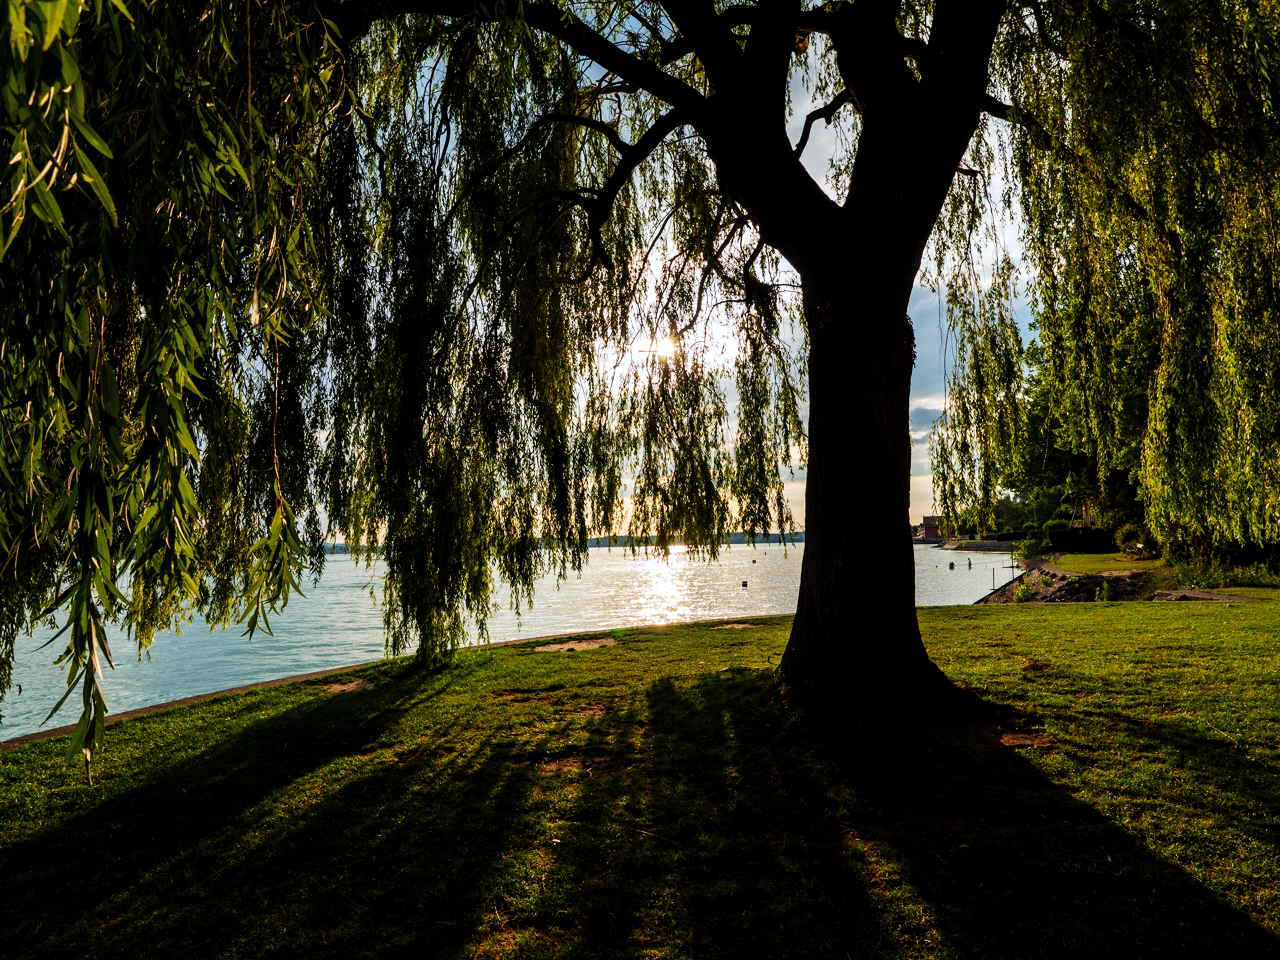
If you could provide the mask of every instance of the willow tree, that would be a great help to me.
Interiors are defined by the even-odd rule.
[[[1280,11],[1274,3],[1068,3],[1033,6],[1038,31],[1021,53],[1002,60],[996,78],[1015,109],[1005,134],[1038,342],[1034,364],[1039,394],[1054,401],[1047,411],[1022,402],[1016,357],[988,310],[964,314],[960,369],[947,418],[935,436],[935,467],[947,512],[989,503],[994,490],[1019,476],[1027,438],[1050,419],[1057,424],[1059,444],[1093,463],[1103,491],[1121,475],[1136,483],[1148,526],[1167,545],[1268,547],[1280,543],[1280,377],[1280,138]]]
[[[1152,246],[1209,221],[1176,219],[1197,196],[1163,192],[1150,168],[1142,192],[1140,146],[1175,172],[1192,156],[1203,179],[1221,164],[1265,196],[1273,129],[1259,99],[1276,33],[1270,8],[1229,3],[1195,15],[1179,5],[860,0],[807,9],[797,0],[735,5],[648,2],[497,5],[429,0],[110,2],[12,2],[3,95],[14,160],[0,243],[4,593],[5,666],[18,629],[52,613],[67,625],[68,690],[80,689],[85,711],[71,750],[94,748],[105,706],[94,676],[113,628],[145,647],[156,628],[195,617],[260,626],[322,562],[323,527],[385,557],[388,648],[438,660],[457,646],[468,618],[482,624],[500,583],[522,604],[538,575],[580,568],[589,534],[618,528],[661,549],[677,538],[713,554],[727,531],[791,527],[780,476],[797,457],[807,466],[806,543],[797,614],[781,672],[803,702],[829,713],[918,710],[946,702],[950,686],[926,655],[915,619],[912,550],[900,532],[908,504],[908,393],[915,349],[907,302],[932,236],[931,270],[960,333],[968,417],[950,432],[957,465],[990,477],[1017,422],[1018,335],[1008,307],[1016,272],[1010,256],[979,272],[983,230],[1023,198],[1043,316],[1063,314],[1080,260],[1117,279]],[[1256,305],[1271,279],[1264,208],[1242,210],[1238,290]],[[1183,270],[1122,287],[1182,319],[1197,301]],[[827,177],[816,179],[802,162],[815,122],[837,127]],[[1233,239],[1206,232],[1178,249],[1206,270]],[[787,137],[790,114],[814,102],[798,138]],[[1089,230],[1093,211],[1107,210],[1108,230]],[[1212,396],[1211,381],[1177,380]]]

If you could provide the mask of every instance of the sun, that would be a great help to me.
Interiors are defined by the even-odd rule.
[[[676,353],[676,345],[670,337],[657,340],[654,344],[654,351],[658,357],[665,359],[670,359],[674,357]]]

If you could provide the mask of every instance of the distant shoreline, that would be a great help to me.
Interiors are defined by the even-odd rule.
[[[775,545],[784,546],[805,543],[805,535],[802,530],[791,534],[757,534],[754,541],[748,538],[747,534],[739,532],[728,535],[721,545]],[[656,544],[656,537],[650,536],[647,541],[635,540],[623,534],[588,538],[587,547],[613,547],[650,546]],[[325,543],[325,554],[330,555],[344,555],[354,552],[344,543]],[[683,545],[683,541],[675,540],[672,545]],[[382,557],[380,550],[375,556]]]

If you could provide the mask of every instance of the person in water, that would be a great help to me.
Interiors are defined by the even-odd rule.
[[[950,562],[949,565],[949,569],[955,570],[955,566],[954,562]]]
[[[968,568],[972,570],[972,562],[971,557],[968,561]]]

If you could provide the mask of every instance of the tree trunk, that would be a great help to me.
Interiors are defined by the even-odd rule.
[[[913,548],[903,531],[910,507],[909,395],[915,344],[906,308],[925,247],[978,122],[988,84],[988,63],[1005,0],[938,2],[919,81],[905,63],[897,21],[900,4],[886,0],[842,5],[843,24],[830,33],[841,75],[863,120],[847,201],[838,207],[808,178],[783,135],[744,144],[740,133],[752,129],[752,99],[732,99],[701,127],[723,188],[745,205],[762,235],[801,275],[810,341],[809,435],[804,556],[796,617],[780,669],[789,686],[807,706],[831,717],[891,713],[895,722],[965,700],[925,653],[916,617]]]
[[[915,344],[906,308],[911,286],[889,281],[902,275],[904,264],[889,264],[883,252],[863,257],[855,274],[834,285],[806,277],[803,294],[811,341],[810,364],[809,456],[806,493],[806,538],[796,618],[781,665],[783,678],[805,704],[826,714],[874,716],[887,711],[896,716],[931,710],[950,700],[951,685],[927,656],[916,621],[914,550],[904,531],[910,500],[909,394]]]
[[[867,112],[850,190],[837,235],[824,237],[825,255],[811,255],[800,269],[810,338],[809,453],[806,494],[805,547],[796,617],[780,669],[789,686],[807,706],[829,716],[870,718],[891,715],[895,720],[936,713],[968,700],[927,657],[916,618],[914,550],[904,530],[910,509],[910,385],[915,356],[912,326],[906,311],[921,258],[958,165],[977,124],[976,96],[926,109],[914,87],[911,98],[882,113]],[[912,133],[924,129],[933,135],[917,140]]]

